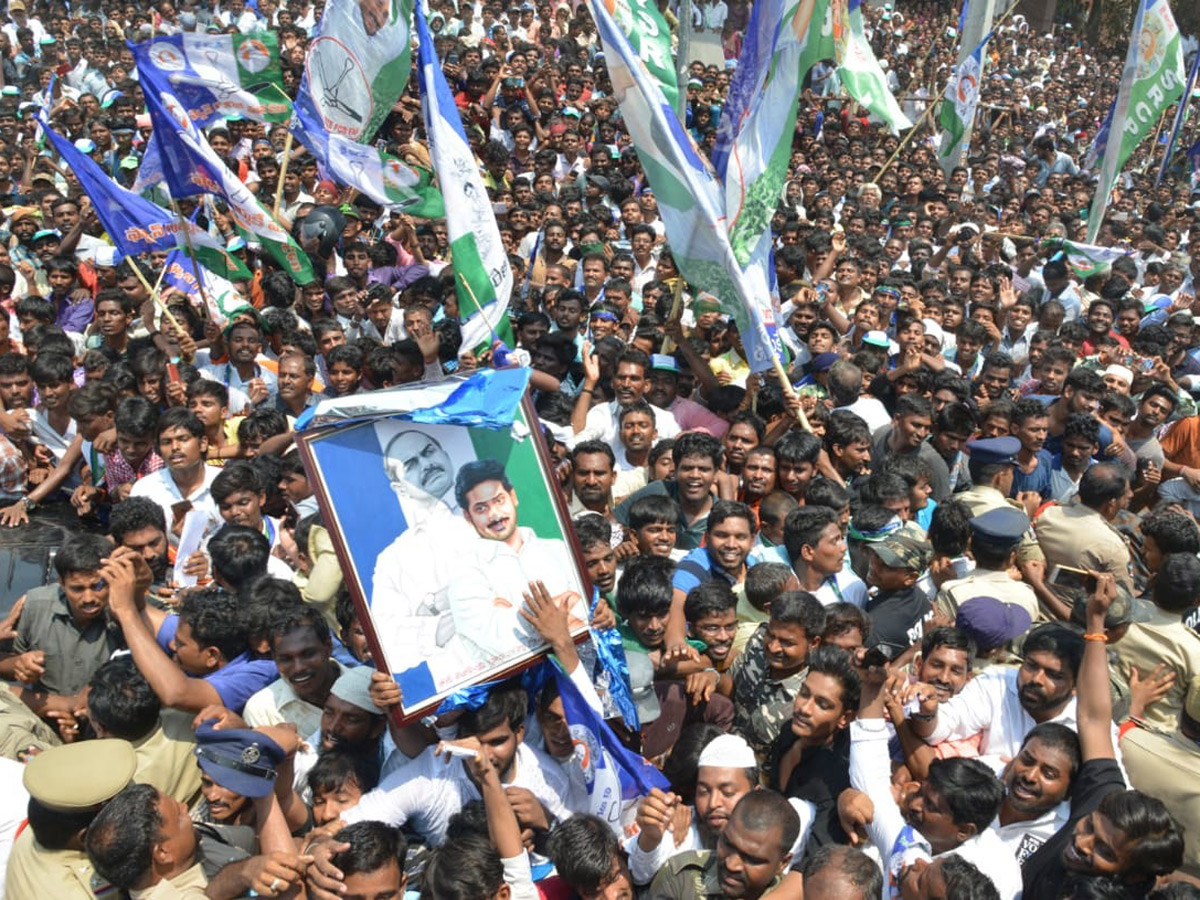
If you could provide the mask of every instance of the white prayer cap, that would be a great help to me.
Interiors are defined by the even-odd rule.
[[[944,343],[944,330],[934,319],[926,318],[922,320],[925,330],[925,337],[934,337],[941,347]]]
[[[1101,372],[1102,377],[1111,375],[1127,385],[1132,385],[1133,379],[1133,372],[1128,368],[1122,365],[1113,364],[1109,366]]]
[[[724,734],[715,738],[706,745],[697,762],[697,767],[732,768],[756,768],[758,764],[754,752],[744,738],[730,734]]]
[[[370,697],[369,688],[374,667],[368,666],[359,666],[347,670],[336,680],[331,690],[332,694],[342,700],[372,714],[380,715],[383,711],[376,706]]]

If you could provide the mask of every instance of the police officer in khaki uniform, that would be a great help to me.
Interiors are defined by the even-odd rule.
[[[1194,878],[1200,876],[1200,675],[1190,681],[1179,719],[1178,728],[1172,732],[1139,727],[1126,732],[1119,743],[1131,786],[1160,799],[1183,827],[1185,844],[1184,863],[1180,871]]]
[[[939,612],[950,617],[956,616],[959,606],[976,597],[992,597],[1004,603],[1019,606],[1028,613],[1032,621],[1044,621],[1048,618],[1042,613],[1036,594],[1027,584],[1014,580],[1009,573],[1020,544],[1029,530],[1029,519],[1021,510],[1003,504],[970,519],[971,546],[978,567],[965,577],[944,582],[934,604]]]
[[[1129,477],[1120,465],[1101,463],[1091,467],[1082,475],[1077,501],[1070,506],[1053,506],[1045,510],[1035,522],[1034,529],[1045,558],[1048,570],[1057,565],[1065,565],[1090,571],[1111,573],[1125,590],[1133,592],[1134,586],[1130,569],[1131,556],[1125,539],[1111,524],[1117,514],[1128,507],[1132,494]]]
[[[1200,676],[1200,638],[1182,622],[1182,616],[1200,592],[1200,560],[1190,553],[1174,553],[1166,556],[1156,574],[1151,604],[1142,603],[1147,612],[1141,621],[1135,621],[1113,646],[1118,659],[1118,671],[1128,682],[1132,668],[1144,679],[1161,664],[1175,676],[1175,681],[1164,696],[1148,705],[1143,716],[1147,723],[1167,731],[1174,731],[1187,688],[1192,679]]]
[[[969,508],[971,515],[977,517],[993,509],[1010,507],[1030,513],[1024,504],[1009,497],[1013,484],[1013,465],[1021,448],[1020,441],[1014,437],[999,437],[968,442],[966,448],[969,454],[968,464],[973,485],[970,489],[954,495],[953,499],[963,502]],[[1031,532],[1027,532],[1020,540],[1017,559],[1019,563],[1044,560],[1044,556]]]
[[[96,874],[83,848],[86,830],[105,804],[131,782],[137,763],[133,747],[124,740],[107,739],[88,741],[51,748],[30,760],[22,781],[31,798],[28,805],[29,826],[18,836],[9,859],[4,894],[10,900],[90,900],[97,897],[116,896],[114,889]]]
[[[721,840],[727,852],[721,857],[714,851],[693,851],[673,856],[654,878],[646,896],[648,900],[723,900],[732,895],[744,900],[756,900],[777,887],[792,859],[792,848],[799,834],[799,817],[785,797],[776,791],[764,789],[749,792],[739,800],[721,834]]]

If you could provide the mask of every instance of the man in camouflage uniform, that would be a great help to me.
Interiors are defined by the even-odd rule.
[[[735,808],[722,834],[715,851],[693,851],[673,857],[654,879],[647,894],[647,900],[756,900],[778,887],[791,860],[791,849],[799,833],[799,817],[785,798],[775,791],[757,790],[745,795]]]
[[[771,603],[771,618],[757,630],[731,668],[733,701],[735,706],[734,732],[744,737],[753,749],[762,768],[773,743],[792,716],[793,703],[805,676],[809,650],[820,643],[825,621],[825,612],[819,601],[808,592],[790,590]]]

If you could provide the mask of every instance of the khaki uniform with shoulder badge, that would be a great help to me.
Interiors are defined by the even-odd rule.
[[[117,898],[118,892],[96,873],[83,848],[83,836],[88,826],[105,804],[131,783],[138,762],[133,747],[124,740],[104,739],[54,747],[34,757],[27,765],[22,782],[30,795],[29,810],[30,823],[15,841],[9,860],[5,883],[5,896],[11,900],[88,900],[92,898]],[[48,846],[38,838],[38,832],[49,843],[53,831],[60,831],[66,819],[72,819],[72,833],[58,846]]]

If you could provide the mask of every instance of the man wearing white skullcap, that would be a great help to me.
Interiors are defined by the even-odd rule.
[[[636,884],[647,884],[672,857],[685,852],[715,848],[719,836],[738,801],[748,793],[759,788],[759,769],[753,749],[742,737],[726,733],[714,739],[703,749],[697,762],[697,777],[694,806],[691,811],[689,830],[679,845],[670,834],[677,808],[682,801],[676,794],[653,789],[643,800],[637,817],[640,833],[627,842],[630,870]],[[813,808],[803,801],[789,800],[800,819],[800,832],[791,852],[798,863],[813,819]]]

